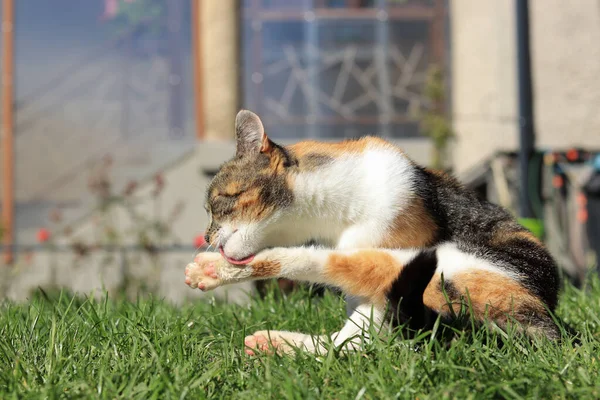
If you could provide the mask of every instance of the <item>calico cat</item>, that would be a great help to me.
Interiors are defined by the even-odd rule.
[[[512,320],[528,335],[558,339],[559,331],[548,312],[556,308],[559,286],[557,266],[541,242],[502,208],[482,200],[451,177],[416,165],[397,147],[379,138],[369,137],[337,143],[306,141],[284,147],[268,139],[258,115],[242,109],[235,120],[236,153],[234,158],[222,166],[208,188],[206,206],[209,219],[205,240],[220,251],[200,253],[186,268],[186,284],[206,291],[230,283],[279,277],[339,287],[348,297],[349,318],[343,328],[330,337],[334,344],[355,347],[368,338],[368,333],[388,323],[386,310],[392,309],[393,321],[418,329],[428,325],[427,311],[451,320],[467,302],[470,315],[477,321],[488,321],[505,328]],[[288,352],[296,346],[314,352],[325,351],[326,337],[283,331],[260,331],[246,338],[247,353],[270,348]],[[315,241],[327,247],[302,246],[309,241]]]

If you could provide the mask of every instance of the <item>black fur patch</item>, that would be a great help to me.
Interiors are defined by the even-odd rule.
[[[300,166],[304,169],[309,170],[314,170],[325,165],[330,164],[333,160],[333,158],[327,155],[316,153],[309,153],[302,157]]]
[[[445,293],[448,298],[448,300],[455,301],[459,299],[460,299],[460,293],[456,287],[451,281],[445,280],[444,279],[443,285],[443,289]]]
[[[289,167],[296,166],[298,165],[298,161],[288,149],[273,142],[270,142],[272,147],[276,150],[275,151],[279,153],[280,155],[284,160],[284,167],[288,168]]]
[[[434,274],[437,267],[437,255],[435,249],[428,249],[419,253],[415,258],[405,265],[397,278],[392,284],[387,296],[392,314],[392,322],[395,326],[407,323],[410,329],[416,330],[427,327],[430,321],[430,310],[423,304],[423,293],[430,282]]]
[[[455,242],[460,250],[488,260],[523,277],[522,283],[537,296],[553,311],[557,303],[559,284],[558,269],[550,254],[543,246],[517,236],[513,239],[499,244],[494,241],[494,236],[500,230],[513,234],[519,232],[528,232],[513,217],[507,210],[481,199],[473,192],[463,187],[453,178],[436,174],[424,168],[416,166],[417,180],[416,188],[417,194],[425,202],[425,206],[434,220],[441,228],[437,243],[448,241]]]

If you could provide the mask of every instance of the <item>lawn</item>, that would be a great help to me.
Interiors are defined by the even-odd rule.
[[[244,334],[263,328],[295,330],[317,333],[330,332],[341,326],[345,315],[342,300],[331,292],[321,298],[310,298],[304,290],[285,297],[273,291],[264,299],[241,306],[203,302],[176,308],[158,299],[144,299],[134,302],[105,298],[99,301],[61,294],[51,298],[39,295],[24,305],[6,304],[0,308],[0,399],[35,398],[249,398],[306,399],[315,398],[344,399],[433,398],[600,398],[600,281],[595,278],[583,292],[567,285],[558,314],[582,333],[582,346],[575,347],[569,343],[557,344],[540,341],[532,343],[514,334],[503,342],[493,339],[494,333],[483,330],[460,333],[449,348],[428,333],[417,349],[408,341],[390,340],[371,343],[364,351],[349,355],[331,353],[323,358],[310,355],[248,357],[242,350]]]

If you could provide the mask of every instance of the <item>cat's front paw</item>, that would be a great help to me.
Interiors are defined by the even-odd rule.
[[[211,290],[221,285],[223,282],[219,274],[219,270],[223,268],[226,263],[219,253],[207,253],[200,253],[194,260],[194,262],[188,264],[185,269],[185,283],[192,288],[196,289],[197,288],[203,291]]]

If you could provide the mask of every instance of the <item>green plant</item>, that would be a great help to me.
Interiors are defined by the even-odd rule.
[[[422,134],[430,138],[433,143],[433,153],[431,165],[432,168],[445,170],[449,169],[449,164],[448,155],[450,141],[455,138],[455,134],[452,128],[451,122],[447,117],[443,110],[446,99],[446,88],[442,69],[434,65],[428,69],[426,82],[424,90],[424,95],[430,104],[429,110],[422,112],[419,116],[421,130]]]

